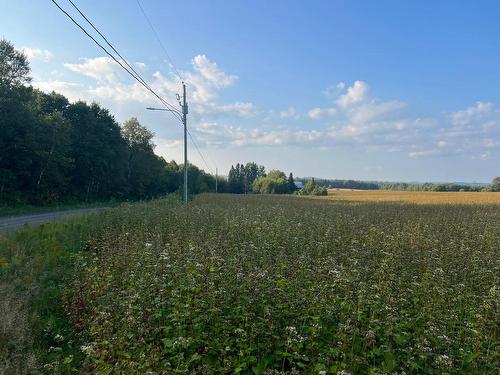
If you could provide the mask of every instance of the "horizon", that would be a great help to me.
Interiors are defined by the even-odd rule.
[[[208,171],[207,166],[223,175],[238,161],[254,161],[267,167],[323,179],[344,179],[362,181],[407,181],[488,183],[497,175],[500,158],[500,118],[497,67],[500,61],[497,36],[500,29],[495,16],[500,9],[500,4],[490,1],[471,4],[457,4],[453,2],[406,4],[388,1],[378,3],[337,1],[333,3],[314,1],[305,6],[299,1],[258,2],[254,3],[211,1],[168,2],[140,1],[175,65],[168,62],[135,1],[102,3],[95,0],[85,0],[77,3],[118,49],[170,103],[175,103],[175,94],[179,89],[176,71],[187,81],[190,109],[188,126],[198,140],[201,151],[208,157],[206,165],[191,147],[189,161]],[[120,124],[132,116],[155,132],[156,154],[182,163],[182,127],[165,114],[149,113],[145,108],[159,104],[128,77],[49,2],[25,3],[5,3],[0,19],[3,36],[28,55],[32,70],[33,86],[47,92],[53,90],[75,100],[94,101],[109,109]],[[174,15],[189,14],[189,25]],[[70,4],[60,1],[63,8],[70,10]]]

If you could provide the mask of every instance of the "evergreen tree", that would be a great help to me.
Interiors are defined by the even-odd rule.
[[[295,192],[296,188],[295,182],[293,176],[294,175],[290,172],[288,179],[288,187],[289,193],[291,193]]]

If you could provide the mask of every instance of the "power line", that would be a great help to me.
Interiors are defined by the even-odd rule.
[[[157,95],[154,91],[141,76],[127,61],[117,50],[100,31],[85,15],[72,0],[68,0],[71,4],[78,12],[87,22],[102,38],[107,44],[120,58],[135,74],[137,78],[139,78],[143,85],[144,86],[162,101],[163,104],[172,109],[176,112],[178,112],[176,108],[165,100]]]
[[[164,53],[171,65],[174,72],[179,78],[182,81],[184,81],[183,77],[180,74],[176,68],[174,63],[172,59],[163,44],[151,21],[147,15],[144,9],[141,4],[140,0],[136,0],[137,3],[142,13],[154,35],[157,41]],[[213,175],[213,169],[210,167],[198,146],[194,136],[188,129],[187,132],[197,151],[200,156],[205,164],[205,165],[210,171]],[[207,158],[212,159],[208,155],[207,153]],[[212,164],[215,165],[212,160],[211,161]]]
[[[117,50],[108,40],[101,32],[85,15],[72,0],[68,0],[71,4],[78,12],[87,22],[102,38],[106,43],[121,59],[127,66],[128,68],[132,70],[135,74],[142,82],[145,86],[146,85],[150,90],[151,88],[147,83],[140,75],[128,62]],[[172,109],[176,109],[172,106],[171,104]]]
[[[210,156],[211,155],[207,153],[206,155],[211,165],[216,168],[217,166],[216,164]],[[196,138],[195,134],[193,133],[192,135],[190,134],[191,137],[194,138],[193,143],[195,143],[195,145],[198,141]],[[207,165],[207,168],[211,170],[212,174],[213,172],[213,170]],[[189,128],[188,131],[189,133]],[[206,164],[208,163],[204,163]]]
[[[112,50],[116,53],[126,66],[125,66],[111,53],[100,43],[79,23],[54,0],[51,0],[62,13],[64,14],[79,28],[114,61],[131,76],[165,105],[175,118],[182,122],[181,112],[155,92],[150,86],[142,77],[127,61],[109,41],[103,34],[85,15],[72,0],[68,0],[71,4],[86,21],[101,37]],[[159,43],[170,62],[175,72],[181,80],[183,80],[176,68],[162,43],[138,0],[136,0],[155,35]],[[198,153],[209,170],[213,174],[212,168],[210,167],[198,146],[194,136],[187,130],[188,133]]]
[[[189,131],[188,129],[188,134],[195,147],[195,148],[205,164],[205,165],[209,170],[213,175],[214,173],[212,169],[208,164],[206,160],[200,150],[193,136]]]
[[[140,2],[140,0],[136,0],[137,3],[143,15],[147,22],[155,37],[157,41],[164,53],[171,65],[175,73],[179,78],[181,81],[185,81],[176,68],[174,63],[166,49],[160,39],[152,23],[147,15],[144,10]]]
[[[54,0],[51,0],[62,13],[64,14],[79,28],[97,45],[111,58],[118,64],[130,75],[144,87],[149,91],[167,107],[173,109],[172,113],[179,121],[183,121],[180,116],[180,112],[172,105],[160,96],[159,96],[136,72],[137,76],[133,73],[125,66],[112,54],[100,43],[81,25],[67,12]],[[70,1],[72,4],[79,12],[94,28],[106,41],[127,65],[130,66],[122,56],[111,46],[107,40],[91,23],[76,6],[71,0]],[[135,72],[135,70],[131,69]]]

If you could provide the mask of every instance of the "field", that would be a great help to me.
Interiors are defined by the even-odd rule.
[[[254,374],[303,373],[323,374],[392,373],[494,373],[499,371],[500,231],[500,211],[497,205],[412,205],[397,203],[351,202],[283,196],[238,196],[224,195],[198,195],[187,209],[173,200],[160,200],[145,204],[124,206],[99,215],[100,226],[78,253],[72,245],[71,268],[61,299],[69,324],[57,326],[52,322],[45,355],[44,373],[150,374],[195,373],[206,374],[231,373]],[[9,265],[13,254],[3,255]],[[62,235],[52,235],[53,244]]]
[[[363,202],[400,202],[420,204],[500,204],[500,193],[494,192],[422,192],[400,191],[376,190],[361,190],[339,189],[330,189],[328,192],[328,197],[323,199],[329,199],[342,201]]]

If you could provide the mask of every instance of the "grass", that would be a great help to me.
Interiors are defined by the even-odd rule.
[[[69,210],[83,208],[109,207],[113,207],[117,205],[117,202],[113,201],[107,202],[79,203],[62,203],[44,205],[40,206],[38,205],[20,204],[10,205],[4,204],[0,204],[0,217],[42,213],[48,212]]]
[[[422,192],[400,191],[378,190],[360,190],[338,189],[329,189],[327,197],[323,197],[318,199],[325,199],[342,201],[361,202],[395,202],[423,204],[500,204],[500,193],[494,192]]]
[[[162,200],[120,207],[105,213],[21,232],[14,237],[2,239],[1,291],[11,295],[2,306],[10,313],[0,327],[0,355],[22,366],[10,373],[83,373],[116,374],[231,373],[254,374],[303,373],[418,373],[431,374],[494,373],[499,371],[500,272],[500,212],[497,205],[422,205],[380,202],[350,202],[280,196],[206,195],[197,196],[187,208],[175,200]]]
[[[63,303],[63,298],[73,274],[74,266],[86,241],[98,230],[100,216],[92,214],[61,222],[48,224],[34,228],[24,229],[7,236],[0,235],[0,317],[0,374],[70,373],[70,368],[78,368],[79,359],[82,355],[78,345],[72,323],[69,319]]]

